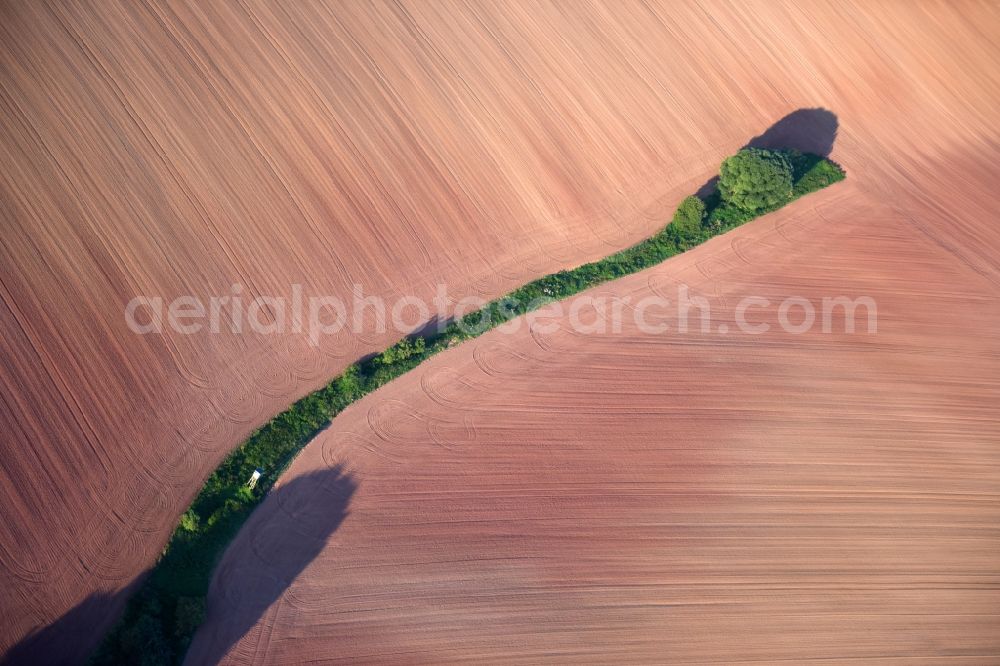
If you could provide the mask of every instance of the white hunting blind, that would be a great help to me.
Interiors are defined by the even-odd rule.
[[[262,469],[255,469],[246,485],[251,489],[252,489],[256,486],[257,482],[262,476]]]

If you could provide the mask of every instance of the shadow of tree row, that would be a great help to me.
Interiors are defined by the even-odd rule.
[[[336,466],[298,476],[273,489],[243,525],[241,531],[225,551],[213,576],[212,591],[225,598],[224,608],[207,607],[206,621],[212,632],[193,663],[215,663],[254,625],[323,548],[348,514],[347,507],[358,485],[352,476]],[[136,664],[179,663],[191,637],[165,636],[162,627],[178,625],[177,618],[168,623],[149,609],[165,614],[178,614],[177,599],[169,592],[147,585],[149,571],[116,593],[94,593],[49,625],[30,634],[9,650],[0,663],[14,665],[85,664],[95,644],[111,627],[109,619],[121,614],[133,595],[157,595],[157,599],[136,604],[151,617],[126,617],[129,626],[117,634],[117,644],[103,647],[96,657],[97,663]],[[253,545],[254,551],[264,559],[255,574],[235,578],[225,564],[234,554],[249,547],[256,528],[274,519],[279,512],[283,534],[267,542]],[[188,628],[192,633],[203,620],[199,613]]]

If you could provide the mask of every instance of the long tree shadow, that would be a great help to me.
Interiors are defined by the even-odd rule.
[[[190,663],[216,663],[263,615],[321,550],[348,514],[347,507],[357,487],[355,480],[339,466],[298,476],[272,490],[254,512],[221,557],[212,579],[206,616],[191,650]],[[40,664],[84,664],[97,640],[103,636],[146,576],[141,576],[117,593],[94,593],[52,623],[31,633],[7,651],[0,660],[3,665]],[[165,651],[159,624],[140,620],[122,634],[117,663],[177,663],[183,656]]]
[[[792,149],[826,158],[830,155],[838,133],[839,124],[836,114],[824,108],[802,108],[783,117],[761,134],[749,140],[742,148],[783,149]],[[697,196],[705,201],[714,194],[717,188],[718,176],[715,176],[698,189]]]
[[[93,593],[52,623],[30,633],[5,653],[0,661],[3,665],[47,665],[84,663],[89,650],[97,639],[107,631],[137,586],[135,582],[117,593]]]
[[[327,545],[328,540],[348,515],[347,507],[358,485],[351,475],[338,466],[298,476],[270,492],[229,546],[216,569],[209,590],[206,618],[191,644],[185,664],[217,664],[238,641],[252,629],[299,575]]]
[[[750,147],[768,149],[793,149],[801,152],[815,154],[825,158],[830,155],[836,138],[839,126],[837,116],[829,110],[821,108],[809,108],[796,110],[782,118],[764,132],[750,140],[744,147]]]

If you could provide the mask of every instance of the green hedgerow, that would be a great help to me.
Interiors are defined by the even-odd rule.
[[[194,633],[204,616],[205,599],[216,561],[295,455],[336,415],[353,402],[412,369],[432,355],[553,300],[558,300],[654,265],[798,197],[845,178],[839,166],[818,156],[789,151],[771,152],[750,149],[724,161],[720,189],[704,200],[691,196],[681,201],[670,224],[648,239],[605,258],[535,280],[465,316],[462,323],[452,322],[440,333],[404,339],[373,357],[350,366],[323,388],[299,400],[257,430],[210,475],[189,509],[183,515],[165,550],[138,593],[130,599],[123,617],[91,658],[91,664],[180,664]],[[264,474],[253,491],[245,484],[258,467]]]

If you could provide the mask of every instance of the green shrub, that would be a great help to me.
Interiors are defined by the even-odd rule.
[[[130,626],[122,634],[120,644],[120,655],[121,663],[135,664],[141,666],[166,666],[172,662],[172,655],[166,639],[163,634],[161,621],[157,618],[150,615],[143,614]]]
[[[755,218],[756,215],[740,208],[728,202],[722,202],[709,213],[707,222],[707,226],[716,233],[720,233],[726,230],[734,228]]]
[[[177,637],[183,640],[189,640],[204,619],[205,613],[205,597],[178,597],[174,615],[174,632]]]
[[[733,205],[740,209],[751,213],[772,209],[791,200],[793,179],[792,168],[786,155],[780,152],[751,148],[747,148],[723,161],[720,172],[719,188],[724,201]]]
[[[691,236],[700,234],[701,230],[706,214],[706,210],[705,203],[699,198],[695,196],[687,196],[680,204],[674,214],[671,225],[681,236]]]
[[[844,172],[834,163],[828,160],[820,159],[804,168],[801,174],[797,176],[796,181],[793,186],[793,197],[796,198],[831,185],[845,178]]]
[[[404,339],[387,349],[381,354],[374,358],[374,362],[378,365],[387,366],[406,360],[416,355],[423,354],[426,350],[426,342],[423,337],[419,337],[414,340],[404,338]]]
[[[181,516],[178,529],[188,532],[198,532],[199,516],[192,510],[190,509]]]
[[[157,595],[148,589],[143,589],[131,600],[125,616],[117,629],[104,642],[91,658],[90,663],[99,665],[136,664],[150,666],[159,666],[173,663],[176,656],[164,631],[164,622],[161,604]]]
[[[331,384],[328,390],[332,389],[330,397],[330,402],[336,402],[337,397],[341,397],[348,398],[350,402],[365,394],[362,378],[361,378],[358,365],[351,365],[336,379]]]

